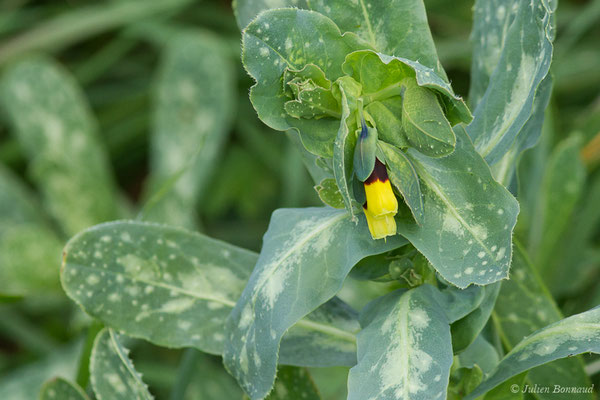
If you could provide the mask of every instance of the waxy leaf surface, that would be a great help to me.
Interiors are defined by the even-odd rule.
[[[344,280],[352,267],[364,257],[394,249],[406,242],[397,235],[385,241],[375,241],[371,238],[364,216],[360,216],[358,225],[354,223],[347,211],[328,208],[308,208],[304,209],[283,209],[275,211],[264,239],[260,257],[247,285],[227,322],[224,355],[224,364],[252,399],[263,399],[272,387],[276,371],[279,344],[284,333],[299,320],[335,295],[341,288]],[[343,337],[348,334],[339,332]]]
[[[104,328],[96,337],[90,358],[90,380],[96,396],[97,400],[152,400],[153,396],[149,393],[147,385],[143,382],[141,376],[135,369],[133,364],[128,356],[129,350],[123,347],[119,340],[118,336],[112,329]]]
[[[532,114],[535,95],[539,85],[548,73],[553,51],[554,27],[553,14],[557,3],[553,0],[528,1],[505,0],[478,0],[475,5],[475,22],[472,36],[474,41],[473,70],[471,84],[470,101],[474,108],[474,118],[467,131],[474,142],[477,150],[490,165],[497,164],[509,150]]]
[[[402,400],[422,399],[427,400],[445,396],[447,389],[452,358],[452,352],[449,323],[441,305],[437,300],[440,294],[433,286],[424,285],[408,291],[397,291],[375,300],[365,308],[361,323],[365,327],[358,335],[358,364],[351,369],[348,380],[349,400],[377,399]]]
[[[520,342],[537,330],[562,319],[562,314],[519,243],[515,242],[514,251],[510,280],[503,282],[492,316],[498,332],[507,350],[513,349]],[[577,357],[569,357],[535,368],[528,373],[527,380],[532,385],[546,385],[550,382],[563,387],[584,387],[590,385],[584,371],[582,360]],[[552,399],[553,395],[540,393],[539,397],[543,399]],[[582,399],[592,397],[581,394]]]
[[[89,229],[76,236],[66,245],[62,275],[62,282],[66,293],[90,315],[131,336],[142,338],[162,346],[173,347],[191,346],[212,354],[222,354],[225,321],[240,295],[258,258],[257,254],[205,236],[182,229],[147,223],[125,221],[103,224]],[[355,312],[338,299],[332,299],[289,330],[282,343],[280,362],[289,364],[312,366],[351,365],[355,362],[355,344],[354,333],[359,329]]]
[[[498,365],[472,393],[465,399],[473,399],[498,385],[511,377],[540,365],[559,359],[586,352],[600,353],[600,306],[586,312],[569,317],[548,326],[535,332],[521,341],[502,359]],[[552,378],[556,377],[555,373]]]
[[[256,80],[256,85],[251,88],[250,98],[261,120],[273,129],[283,131],[293,128],[299,131],[302,142],[308,150],[317,155],[332,157],[333,145],[340,122],[338,118],[327,118],[315,119],[295,118],[286,113],[283,105],[291,99],[286,94],[282,85],[282,77],[286,69],[299,71],[307,64],[314,64],[324,72],[327,79],[333,82],[342,75],[341,67],[347,53],[364,47],[355,35],[349,34],[343,36],[338,27],[328,18],[316,12],[296,9],[281,9],[264,12],[245,29],[243,36],[243,51],[242,60],[248,72]]]
[[[403,218],[398,222],[398,232],[409,240],[419,251],[425,255],[434,267],[447,281],[459,287],[464,288],[473,283],[486,285],[507,277],[511,259],[512,233],[518,212],[518,203],[510,193],[492,178],[489,168],[481,157],[474,149],[463,128],[459,126],[455,128],[457,139],[456,149],[451,155],[441,158],[433,158],[425,156],[410,148],[407,153],[419,177],[423,196],[424,217],[421,226]]]

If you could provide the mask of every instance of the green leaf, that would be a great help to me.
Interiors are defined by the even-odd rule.
[[[514,1],[505,2],[478,0],[475,5],[474,27],[472,36],[475,46],[473,54],[473,68],[470,98],[475,109],[473,122],[467,127],[467,131],[474,142],[477,150],[490,165],[497,164],[510,149],[519,134],[529,134],[529,130],[521,131],[533,112],[534,98],[539,85],[548,73],[553,51],[552,44],[554,37],[554,11],[557,3],[553,0],[535,3]]]
[[[212,172],[218,167],[220,150],[229,133],[234,112],[235,84],[234,68],[228,54],[223,50],[226,46],[217,36],[202,32],[187,32],[174,35],[166,43],[154,94],[153,132],[151,138],[151,192],[159,191],[171,177],[181,174],[171,188],[149,211],[144,219],[188,227],[195,227],[195,208],[203,192],[205,197],[211,193],[207,185]]]
[[[483,287],[474,285],[472,285],[465,289],[459,289],[450,285],[439,292],[443,297],[443,305],[449,322],[452,323],[463,318],[478,308],[485,298],[485,291]]]
[[[463,289],[472,283],[487,284],[507,278],[511,255],[511,239],[518,212],[518,203],[506,189],[494,180],[487,165],[473,147],[463,128],[456,127],[457,144],[456,149],[451,155],[439,159],[425,156],[415,150],[409,149],[407,153],[420,179],[424,205],[424,217],[421,226],[405,220],[398,221],[398,232],[409,240],[419,251],[425,255],[437,271],[449,282]]]
[[[292,6],[304,9],[308,8],[306,0],[233,0],[233,4],[232,4],[236,19],[239,28],[243,31],[248,25],[251,22],[263,11],[271,9],[288,7],[292,7]]]
[[[409,208],[418,225],[422,225],[424,216],[424,208],[423,199],[420,186],[419,178],[414,167],[409,159],[402,150],[386,143],[379,141],[379,147],[384,155],[389,177],[391,181],[401,194]]]
[[[353,221],[356,221],[352,183],[352,177],[354,173],[353,162],[354,154],[357,142],[357,138],[350,126],[354,127],[350,114],[349,102],[343,85],[339,86],[342,108],[342,116],[333,149],[333,170],[335,179],[346,208],[351,215]]]
[[[501,281],[493,284],[487,285],[482,288],[483,294],[483,298],[478,308],[473,311],[461,319],[455,322],[451,325],[453,352],[457,354],[463,351],[474,342],[487,323],[492,313],[501,285]]]
[[[39,399],[42,400],[88,400],[88,397],[82,389],[76,384],[61,378],[55,378],[50,381],[46,382],[42,388]]]
[[[284,209],[275,211],[264,239],[261,254],[249,282],[237,303],[227,322],[224,355],[224,364],[240,385],[254,399],[263,398],[271,389],[275,376],[279,343],[286,330],[303,317],[332,297],[339,291],[345,278],[352,267],[364,257],[394,249],[405,242],[398,235],[384,242],[371,240],[364,216],[360,217],[358,225],[354,224],[349,212],[324,208],[308,208],[304,209]],[[340,332],[344,337],[348,334]]]
[[[450,124],[444,115],[442,109],[434,92],[426,88],[420,86],[408,79],[405,82],[405,89],[403,95],[402,118],[402,126],[410,144],[424,154],[434,157],[439,157],[447,155],[453,152],[456,142],[456,138]]]
[[[91,115],[83,95],[73,78],[53,61],[42,57],[24,59],[8,69],[0,82],[0,104],[7,113],[17,138],[30,160],[29,171],[33,180],[42,191],[45,206],[53,217],[59,222],[66,233],[71,235],[90,225],[116,218],[118,214],[114,183],[103,146],[98,137],[96,123]]]
[[[342,35],[338,27],[328,18],[318,13],[295,9],[279,9],[263,12],[245,30],[243,36],[243,51],[242,60],[245,67],[256,82],[250,93],[250,98],[261,120],[273,129],[283,131],[293,128],[299,131],[303,143],[308,150],[317,155],[327,157],[332,157],[333,144],[339,125],[339,120],[334,118],[308,119],[292,117],[285,112],[284,105],[289,99],[282,86],[281,79],[286,69],[298,71],[308,64],[313,64],[319,67],[331,82],[342,76],[341,66],[347,53],[363,47],[353,35]]]
[[[490,372],[499,362],[499,356],[495,348],[480,334],[458,357],[460,362],[460,367],[472,368],[477,364],[485,374]]]
[[[545,117],[545,111],[549,103],[552,94],[553,82],[552,76],[549,73],[541,82],[535,94],[532,114],[524,125],[519,134],[505,155],[495,164],[491,168],[495,179],[506,187],[510,186],[519,162],[524,151],[536,145],[539,141],[544,123]],[[519,191],[519,197],[521,194],[521,187]]]
[[[17,296],[43,292],[60,290],[58,281],[59,263],[59,256],[62,245],[53,231],[49,228],[48,223],[40,212],[40,208],[34,197],[18,179],[10,171],[0,164],[0,293],[6,295]]]
[[[222,346],[222,324],[243,288],[248,276],[250,267],[256,260],[256,254],[228,244],[180,229],[140,222],[114,222],[100,225],[87,230],[71,240],[65,248],[61,279],[66,293],[89,314],[132,336],[146,339],[160,345],[172,347],[192,346],[210,353],[219,354]],[[163,326],[171,326],[168,331]]]
[[[358,179],[363,182],[370,176],[373,171],[375,164],[378,138],[377,129],[363,125],[354,150],[354,161],[353,165],[355,173]]]
[[[353,336],[360,330],[357,312],[335,296],[330,300],[310,313],[285,333],[279,351],[279,363],[283,364],[312,367],[351,366],[356,363],[356,341]]]
[[[416,78],[418,86],[434,90],[442,104],[447,118],[451,125],[455,125],[460,122],[469,123],[472,119],[470,112],[461,98],[454,93],[450,84],[433,70],[417,61],[402,57],[396,57],[368,50],[361,50],[349,54],[346,58],[342,68],[345,73],[361,83],[365,95],[366,105],[373,101],[380,101],[401,96],[405,85],[405,78]],[[397,132],[390,132],[389,135],[397,135]]]
[[[421,0],[396,0],[384,3],[360,1],[352,2],[341,0],[315,0],[310,2],[303,0],[279,0],[275,1],[257,0],[235,0],[234,9],[240,28],[244,27],[257,15],[262,11],[269,9],[289,6],[311,9],[329,17],[339,26],[342,32],[353,32],[378,51],[387,54],[399,55],[414,60],[418,60],[425,65],[435,70],[441,76],[447,79],[438,59],[434,44],[428,24],[424,5]]]
[[[502,359],[498,365],[475,391],[470,394],[466,399],[472,399],[484,393],[513,376],[537,366],[559,359],[586,352],[600,353],[600,306],[586,312],[569,317],[548,326],[535,332],[521,341]],[[551,377],[554,379],[558,378],[556,373]],[[558,384],[554,380],[552,384]]]
[[[104,224],[85,230],[66,245],[61,279],[66,293],[90,315],[131,336],[145,339],[162,346],[173,347],[191,346],[212,354],[222,354],[225,321],[242,292],[258,257],[255,253],[182,229],[147,223],[123,221]],[[354,333],[359,329],[355,314],[344,303],[334,299],[316,310],[290,329],[283,340],[280,361],[288,364],[324,366],[347,364],[352,365],[355,359]]]
[[[544,279],[553,295],[562,297],[568,294],[577,297],[581,294],[585,287],[590,283],[590,279],[594,280],[597,262],[591,261],[588,255],[594,255],[589,246],[594,240],[600,218],[600,208],[597,201],[600,197],[600,175],[591,175],[584,188],[584,192],[569,224],[560,239],[560,245],[553,249],[554,258],[546,260],[550,263],[542,269],[546,271],[551,271]],[[599,303],[590,303],[594,305]]]
[[[439,294],[433,286],[424,285],[409,291],[397,291],[376,300],[365,308],[363,312],[365,320],[360,322],[366,327],[358,334],[358,364],[351,369],[348,380],[349,400],[360,400],[374,398],[397,399],[407,400],[414,399],[433,399],[445,396],[452,362],[452,351],[449,324],[443,309],[436,299]]]
[[[525,383],[525,379],[527,375],[527,371],[511,378],[507,380],[503,383],[497,386],[493,389],[487,392],[483,398],[485,400],[521,400],[525,397],[523,391]]]
[[[276,381],[272,392],[267,396],[266,400],[320,400],[321,398],[316,386],[309,373],[305,368],[289,367],[284,366],[279,368]]]
[[[135,369],[131,361],[128,357],[129,350],[123,347],[119,341],[119,337],[112,329],[104,328],[96,337],[90,360],[90,377],[92,386],[98,400],[150,400],[154,398],[149,392],[146,384],[142,381],[141,376]]]
[[[543,179],[542,190],[540,194],[539,201],[542,212],[540,216],[541,221],[536,223],[537,230],[532,236],[532,240],[529,244],[530,248],[535,255],[533,259],[544,281],[553,287],[560,285],[554,270],[563,266],[555,262],[557,253],[556,248],[562,245],[561,239],[572,220],[573,215],[576,210],[576,206],[583,192],[586,179],[586,168],[580,155],[582,145],[580,136],[571,136],[558,144],[547,162],[546,169]]]
[[[336,183],[335,179],[331,178],[326,178],[321,181],[318,185],[314,186],[315,191],[316,190],[319,197],[324,204],[336,208],[341,209],[345,208],[344,200]]]
[[[369,118],[378,129],[378,136],[380,140],[399,148],[406,148],[410,145],[402,128],[402,98],[398,96],[379,101],[374,101],[368,104],[364,109]]]
[[[496,327],[504,344],[507,349],[513,349],[523,340],[537,330],[543,328],[549,324],[561,320],[562,316],[560,311],[518,242],[515,242],[514,251],[510,280],[503,282],[492,316]],[[528,379],[531,384],[546,385],[550,382],[565,387],[589,385],[581,360],[575,356],[554,362],[535,369],[529,372]],[[548,399],[552,398],[552,394],[539,394],[541,398]]]

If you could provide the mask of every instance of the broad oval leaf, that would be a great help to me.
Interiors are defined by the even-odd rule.
[[[319,67],[331,82],[342,76],[341,66],[347,53],[365,47],[352,35],[342,35],[338,27],[328,18],[316,12],[296,9],[280,9],[263,12],[244,30],[242,60],[247,70],[256,82],[250,93],[250,98],[261,120],[273,129],[283,131],[293,128],[299,131],[302,142],[309,151],[319,156],[332,157],[333,145],[339,125],[339,118],[303,119],[294,118],[285,112],[284,104],[289,100],[281,83],[281,79],[286,69],[299,71],[307,64],[313,64]]]
[[[172,177],[180,174],[170,188],[145,214],[144,219],[188,227],[195,227],[195,209],[212,171],[217,167],[219,151],[228,135],[234,113],[235,83],[234,67],[227,53],[223,50],[226,46],[218,37],[204,32],[178,33],[168,40],[164,48],[154,96],[153,131],[151,137],[151,193],[163,190]]]
[[[506,348],[510,350],[525,338],[537,330],[562,319],[562,314],[544,285],[519,242],[515,240],[513,260],[511,268],[511,279],[503,283],[492,316],[496,329]],[[550,380],[554,384],[564,387],[585,387],[590,384],[583,367],[582,360],[577,357],[569,357],[535,368],[528,373],[527,379],[531,385],[546,385]],[[538,398],[551,400],[554,394],[539,393]],[[580,398],[592,398],[583,394]]]
[[[89,314],[135,337],[146,339],[160,345],[172,347],[192,346],[213,354],[220,354],[223,338],[221,325],[243,289],[248,276],[249,268],[256,260],[256,254],[228,244],[180,229],[140,222],[117,222],[104,224],[88,229],[72,239],[65,248],[61,280],[66,293]],[[165,325],[173,328],[165,331]]]
[[[96,123],[88,108],[84,97],[72,76],[51,60],[43,57],[34,57],[25,59],[11,66],[4,74],[0,83],[0,104],[5,110],[14,129],[17,138],[30,160],[30,174],[42,192],[45,207],[62,226],[64,232],[71,235],[91,225],[116,218],[119,213],[116,194],[116,186],[111,174],[106,154],[98,136]]]
[[[348,380],[349,400],[379,399],[400,400],[444,398],[447,390],[450,368],[452,364],[452,351],[449,324],[442,307],[437,300],[439,293],[433,286],[423,285],[408,291],[397,291],[376,300],[364,309],[366,327],[357,335],[358,343],[358,364],[351,369]]]
[[[55,378],[45,383],[41,390],[39,400],[89,400],[88,396],[85,393],[79,386],[62,378]]]
[[[234,9],[240,28],[244,28],[257,15],[262,11],[269,9],[283,7],[297,7],[316,11],[332,19],[340,28],[342,32],[352,32],[356,34],[376,50],[383,53],[400,56],[419,61],[430,68],[434,69],[439,75],[447,79],[438,59],[435,47],[428,24],[423,0],[395,0],[382,3],[373,1],[369,2],[362,0],[349,2],[345,0],[314,0],[310,1],[302,0],[235,0]]]
[[[455,129],[457,140],[456,150],[450,155],[442,158],[430,158],[410,148],[407,154],[419,176],[423,195],[424,218],[420,226],[402,219],[398,223],[398,232],[407,238],[431,263],[444,279],[462,289],[473,283],[480,284],[488,284],[507,278],[511,258],[512,234],[519,208],[516,200],[505,188],[494,180],[486,163],[476,151],[462,127],[458,126]]]
[[[304,209],[282,209],[274,212],[264,242],[260,257],[248,283],[227,322],[225,347],[223,356],[225,366],[236,379],[242,388],[254,399],[264,398],[273,385],[276,371],[279,344],[285,331],[300,319],[332,297],[339,291],[345,278],[353,266],[364,257],[394,249],[405,243],[398,235],[385,241],[372,241],[363,215],[356,226],[348,212],[326,208],[309,208]]]
[[[147,386],[142,380],[141,375],[135,369],[133,364],[128,356],[129,351],[120,344],[118,336],[112,329],[105,328],[100,331],[96,337],[90,358],[90,380],[96,396],[98,400],[152,400],[153,396],[149,392]]]
[[[534,98],[539,85],[548,73],[553,51],[552,42],[554,38],[554,11],[557,5],[554,0],[534,2],[518,1],[498,1],[478,0],[475,5],[475,21],[473,35],[474,43],[473,70],[470,96],[472,105],[476,105],[473,122],[467,127],[467,131],[474,142],[477,150],[490,165],[497,163],[509,150],[532,113]]]
[[[474,399],[508,379],[522,372],[555,360],[586,352],[600,353],[600,306],[586,312],[569,317],[548,326],[535,332],[521,341],[503,358],[495,369],[486,378],[466,399]]]
[[[65,248],[62,275],[63,286],[68,296],[81,306],[86,313],[131,336],[142,338],[163,346],[172,347],[191,346],[212,354],[222,354],[225,321],[242,292],[258,257],[255,253],[183,229],[142,222],[124,221],[103,224],[86,230],[72,239]],[[289,330],[283,340],[280,361],[288,364],[310,366],[352,365],[355,361],[355,343],[354,334],[359,328],[355,312],[338,299],[333,299],[309,315]]]

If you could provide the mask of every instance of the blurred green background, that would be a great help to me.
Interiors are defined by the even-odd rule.
[[[0,0],[0,78],[14,62],[31,53],[43,53],[55,59],[76,80],[96,120],[100,145],[105,148],[112,173],[119,189],[123,193],[124,215],[135,217],[149,198],[152,164],[152,133],[157,122],[154,114],[158,83],[164,63],[165,43],[174,32],[193,31],[217,38],[222,53],[232,66],[233,96],[227,118],[220,122],[225,142],[218,150],[218,156],[208,161],[207,176],[189,224],[209,235],[258,252],[272,210],[282,207],[302,207],[321,204],[299,153],[284,133],[271,131],[260,123],[248,101],[248,90],[253,83],[240,64],[240,34],[229,0],[156,0],[152,1],[126,0],[101,2],[80,0]],[[596,167],[600,161],[600,52],[600,0],[561,0],[556,14],[558,31],[553,65],[554,89],[547,115],[542,149],[527,158],[545,157],[558,142],[576,133],[582,136],[582,156],[587,169],[589,186],[599,181]],[[85,340],[89,319],[58,290],[0,298],[0,399],[27,399],[43,378],[60,372],[70,377],[77,373],[78,347]],[[140,341],[132,341],[133,359],[158,399],[174,396],[170,389],[181,376],[176,373],[181,363],[197,363],[197,379],[193,380],[184,396],[190,399],[218,399],[239,398],[241,392],[222,370],[218,358],[177,350],[162,349]],[[425,0],[430,24],[442,63],[457,93],[466,97],[469,91],[470,37],[473,1]],[[40,190],[31,166],[32,155],[17,138],[6,108],[0,110],[0,163],[25,183],[26,188],[37,196]],[[600,257],[595,256],[589,269],[591,280],[566,293],[555,292],[566,315],[597,305],[600,296],[597,281]],[[316,372],[316,382],[340,382],[320,385],[326,398],[338,398],[345,389],[342,369]],[[598,250],[598,224],[591,228],[591,243]],[[57,253],[50,273],[57,278],[61,255]],[[68,230],[57,235],[61,247],[71,234]],[[591,204],[600,205],[600,197],[581,196]],[[50,228],[60,232],[60,221],[50,219]],[[211,57],[208,52],[197,57]]]

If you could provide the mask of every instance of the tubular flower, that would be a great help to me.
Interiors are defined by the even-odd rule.
[[[396,224],[394,218],[398,210],[398,203],[391,186],[387,173],[385,165],[376,159],[374,170],[364,183],[366,198],[366,202],[363,206],[363,210],[365,214],[370,232],[373,239],[379,239],[396,234]]]

